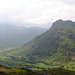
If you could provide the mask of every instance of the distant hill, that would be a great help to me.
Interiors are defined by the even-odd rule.
[[[41,34],[46,31],[46,29],[34,27],[32,28],[26,28],[22,26],[9,25],[5,24],[7,25],[3,24],[0,24],[0,49],[5,48],[13,47],[17,47],[21,46],[26,43],[27,43],[33,39],[35,37],[40,34]]]
[[[45,68],[49,68],[58,67],[64,65],[65,67],[63,68],[72,69],[74,70],[75,66],[75,22],[73,22],[69,20],[65,21],[61,20],[57,20],[57,21],[53,23],[52,27],[46,32],[40,35],[35,38],[30,42],[26,44],[21,47],[14,49],[7,49],[2,52],[1,51],[0,57],[4,57],[2,58],[0,58],[1,62],[0,63],[4,63],[4,65],[11,65],[9,66],[13,65],[12,66],[18,65],[23,66],[34,69],[34,68],[38,68],[40,69]],[[11,60],[13,62],[10,62]],[[7,62],[8,60],[9,62]]]

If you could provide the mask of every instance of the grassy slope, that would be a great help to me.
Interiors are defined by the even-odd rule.
[[[0,75],[75,75],[75,71],[72,71],[61,68],[57,68],[45,70],[39,71],[34,71],[34,72],[30,70],[26,69],[23,67],[8,67],[0,65]]]

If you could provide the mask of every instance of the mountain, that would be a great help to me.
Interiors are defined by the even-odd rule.
[[[59,21],[54,22],[51,28],[46,32],[39,36],[38,36],[35,38],[30,42],[24,45],[22,48],[25,49],[24,51],[28,50],[27,51],[29,50],[31,52],[26,55],[30,54],[28,55],[39,56],[44,56],[42,55],[47,56],[49,56],[54,55],[52,54],[59,52],[57,51],[62,52],[60,51],[65,52],[65,51],[68,52],[74,52],[75,50],[75,46],[74,48],[75,44],[75,22],[69,21],[57,20]],[[29,47],[26,49],[24,48]],[[21,52],[22,54],[22,49]]]
[[[46,31],[46,29],[34,27],[30,28],[26,28],[22,26],[8,25],[9,24],[4,25],[6,24],[0,24],[0,49],[5,48],[13,47],[17,47],[21,46],[26,43],[30,41],[35,37],[38,35],[39,35]]]
[[[73,55],[74,52],[75,54],[75,22],[69,21],[65,21],[59,20],[55,22],[54,22],[51,28],[45,33],[40,36],[37,37],[28,44],[23,47],[25,47],[29,45],[30,46],[31,44],[30,50],[34,51],[30,54],[32,55],[41,57],[44,56],[52,56],[52,55],[57,53],[60,52],[58,53],[63,52],[66,54],[64,55],[70,55],[68,56]]]
[[[48,68],[59,67],[63,65],[64,68],[71,69],[73,70],[75,66],[75,22],[69,21],[71,20],[64,21],[60,19],[53,23],[52,27],[46,32],[40,35],[35,38],[30,42],[26,44],[21,47],[13,49],[3,50],[5,51],[1,52],[0,57],[4,57],[2,58],[0,58],[0,62],[1,60],[0,64],[3,63],[1,64],[13,66],[17,65],[18,67],[18,65],[27,67],[28,68],[32,68],[32,69],[36,68],[41,69]],[[8,61],[10,62],[7,62]]]

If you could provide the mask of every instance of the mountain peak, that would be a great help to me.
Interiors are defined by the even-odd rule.
[[[55,21],[52,26],[52,28],[56,28],[66,26],[75,26],[75,22],[74,22],[70,20],[62,21],[64,20],[60,19],[56,21]]]
[[[73,24],[73,21],[69,20],[65,20],[65,21],[61,19],[58,20],[53,23],[57,23],[66,22],[72,22]]]
[[[59,22],[63,22],[63,20],[61,19],[58,20],[53,23]]]
[[[60,22],[64,20],[60,19],[56,21],[60,21]]]

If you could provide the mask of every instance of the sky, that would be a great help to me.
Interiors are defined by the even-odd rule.
[[[20,25],[28,27],[39,27],[46,28],[50,27],[53,22],[59,19],[68,20],[70,20],[75,21],[75,0],[0,0],[0,22],[1,24]]]

